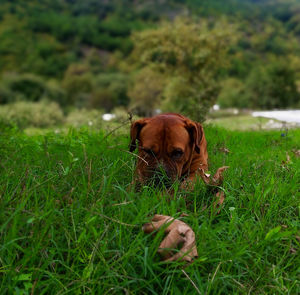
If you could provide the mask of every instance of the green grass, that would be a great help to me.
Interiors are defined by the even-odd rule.
[[[244,131],[248,130],[252,130],[270,129],[270,127],[265,128],[266,123],[267,123],[270,119],[259,117],[253,117],[250,115],[231,115],[231,116],[215,118],[208,120],[208,122],[215,126],[225,128],[231,130],[240,130]],[[274,120],[272,121],[279,122],[275,120]]]
[[[175,197],[170,200],[163,192],[151,187],[144,187],[141,192],[134,192],[129,185],[133,178],[135,157],[127,152],[129,139],[127,134],[111,135],[106,139],[103,133],[85,130],[71,130],[66,134],[27,135],[12,131],[0,132],[0,294],[199,294],[299,294],[300,261],[298,236],[300,231],[299,208],[300,159],[295,157],[291,150],[300,148],[300,130],[291,130],[283,137],[280,132],[248,132],[228,131],[207,125],[206,130],[211,172],[225,164],[231,167],[226,171],[223,188],[226,193],[225,205],[218,215],[213,210],[214,197],[201,181],[193,192],[185,192],[175,189]],[[190,215],[181,219],[192,227],[196,235],[199,257],[193,264],[186,266],[179,262],[168,264],[161,262],[156,252],[162,236],[145,235],[140,227],[156,213],[178,217],[184,212]],[[228,155],[220,151],[224,146],[231,151]],[[290,162],[286,163],[287,157],[286,152],[290,157]]]

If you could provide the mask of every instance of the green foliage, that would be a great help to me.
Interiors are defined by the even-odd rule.
[[[131,99],[131,108],[135,110],[139,114],[143,116],[153,116],[154,110],[160,106],[164,87],[165,85],[165,76],[153,70],[149,67],[145,67],[139,71],[135,74],[133,84],[129,90],[128,94]]]
[[[223,108],[237,107],[238,108],[247,108],[249,105],[249,95],[247,94],[247,90],[245,87],[244,83],[237,79],[231,78],[223,81],[222,89],[218,97],[217,103]]]
[[[67,98],[67,105],[74,105],[78,107],[82,107],[87,105],[90,98],[90,94],[93,88],[92,81],[92,75],[89,71],[88,67],[84,65],[78,65],[70,65],[68,69],[65,73],[62,83],[62,86],[66,92]]]
[[[249,100],[247,90],[259,87],[259,81],[249,75],[275,59],[295,59],[300,55],[299,38],[299,4],[297,0],[260,0],[183,0],[144,0],[140,1],[122,0],[103,1],[91,0],[54,1],[46,0],[9,1],[2,0],[0,10],[0,76],[4,76],[8,73],[19,75],[30,74],[43,81],[51,79],[58,93],[51,100],[57,101],[63,106],[70,105],[82,107],[99,107],[110,111],[117,106],[128,106],[129,100],[126,93],[133,93],[132,103],[140,114],[145,114],[146,104],[151,107],[146,111],[151,114],[154,108],[183,112],[201,121],[207,109],[216,99],[221,85],[226,85],[228,79],[239,79],[245,86],[242,105],[248,101],[247,107],[262,107],[251,103],[256,101],[252,90]],[[164,88],[154,100],[145,102],[145,89],[151,87],[143,84],[141,68],[150,64],[157,66],[156,71],[166,84]],[[110,74],[134,79],[128,92],[128,82],[115,81],[117,85],[111,86],[107,89],[95,85],[94,79],[98,74],[112,76]],[[136,32],[150,40],[141,40],[140,51],[136,57],[135,65],[124,66],[125,60],[132,53],[133,45],[130,35],[137,36]],[[0,81],[0,103],[7,103],[17,95],[26,99],[23,94],[16,93]],[[74,64],[88,66],[82,76],[70,75],[69,70]],[[31,87],[33,94],[25,93],[31,99],[39,95],[40,83],[36,81],[37,89]],[[184,24],[173,20],[185,16],[191,21]],[[274,103],[262,103],[267,106],[284,105],[276,98]],[[226,35],[229,31],[234,42],[223,42]],[[133,89],[143,90],[143,98],[139,101],[137,91]],[[296,83],[300,80],[299,67],[295,72]],[[269,102],[270,94],[260,90],[260,94],[269,95],[263,99]],[[293,99],[289,98],[290,108],[298,104]],[[60,91],[61,85],[67,91],[67,97]],[[226,48],[229,54],[222,55]],[[282,83],[282,88],[291,87]],[[227,30],[231,25],[235,30]],[[292,61],[288,67],[294,68]],[[225,69],[223,63],[229,64]],[[116,86],[117,94],[113,93]],[[277,76],[280,71],[276,74],[266,73]],[[140,42],[137,37],[135,43]],[[111,59],[115,59],[113,66]],[[150,90],[149,97],[153,97]],[[147,34],[145,29],[150,29]]]
[[[260,109],[286,108],[291,107],[297,107],[300,101],[300,94],[297,85],[297,74],[299,67],[299,65],[292,66],[289,59],[272,61],[266,65],[253,68],[244,84],[241,80],[231,78],[223,81],[223,85],[222,90],[218,98],[218,103],[223,107],[230,107]]]
[[[95,90],[97,94],[101,97],[101,93],[107,92],[108,96],[111,98],[106,101],[103,101],[103,106],[107,111],[111,111],[112,108],[119,106],[127,106],[129,102],[129,99],[127,95],[128,78],[125,74],[121,73],[108,73],[106,74],[101,74],[95,77],[95,82],[94,82],[96,90]],[[96,98],[94,103],[98,103]],[[93,106],[93,101],[91,105]],[[105,103],[107,104],[105,107]]]
[[[72,64],[66,72],[62,84],[67,94],[67,104],[79,107],[99,108],[110,112],[114,107],[127,105],[129,100],[126,93],[127,89],[128,78],[123,73],[110,73],[94,75],[92,74],[89,66],[84,64]]]
[[[63,90],[55,83],[51,81],[47,82],[40,77],[32,74],[8,74],[4,75],[0,81],[0,104],[14,102],[20,100],[35,102],[39,101],[43,99],[47,99],[55,101],[64,104],[65,98],[65,94]]]
[[[57,103],[44,101],[38,102],[28,102],[20,101],[18,102],[12,103],[0,106],[0,120],[1,124],[9,126],[15,125],[21,129],[28,127],[39,127],[43,128],[62,124],[64,120],[63,112],[62,111]]]
[[[103,123],[102,116],[103,112],[99,110],[94,110],[80,109],[78,110],[73,110],[67,115],[66,120],[65,122],[67,126],[71,126],[77,128],[88,126],[98,129],[102,127],[102,121]]]
[[[296,80],[296,72],[289,65],[288,60],[274,62],[264,67],[260,66],[253,70],[248,77],[246,86],[249,91],[249,106],[253,108],[271,109],[274,108],[286,108],[290,106],[296,106],[300,99],[300,95],[297,89]]]
[[[279,132],[232,132],[205,126],[205,134],[209,144],[210,170],[214,171],[225,163],[231,167],[226,172],[222,188],[227,196],[218,215],[214,208],[215,194],[201,182],[197,183],[195,190],[185,192],[175,189],[174,197],[168,198],[164,192],[152,187],[143,187],[140,192],[135,192],[129,187],[133,177],[136,157],[126,151],[128,147],[128,133],[117,136],[113,134],[106,138],[102,131],[93,132],[83,129],[79,131],[72,129],[65,136],[49,132],[43,136],[28,136],[12,131],[1,135],[0,146],[0,192],[1,281],[0,294],[85,294],[198,294],[195,288],[204,294],[300,294],[299,279],[299,185],[300,161],[290,150],[299,149],[300,130],[290,130],[287,137],[281,137]],[[169,215],[184,220],[195,232],[199,257],[190,265],[177,262],[167,264],[160,261],[157,252],[162,236],[145,235],[140,227],[156,213]],[[231,152],[227,154],[218,151],[225,147]],[[290,161],[286,161],[286,152],[290,157]],[[189,214],[182,217],[181,213]]]
[[[138,33],[133,36],[135,46],[131,57],[136,63],[138,67],[151,67],[151,70],[158,73],[158,79],[162,74],[167,80],[163,95],[165,99],[165,104],[170,111],[177,111],[186,114],[199,121],[203,121],[205,115],[211,105],[215,102],[219,88],[218,80],[218,76],[220,69],[225,63],[225,55],[229,37],[229,30],[224,23],[212,27],[206,22],[197,23],[188,21],[184,19],[178,19],[171,23],[165,23],[158,29],[149,30]],[[154,88],[151,92],[158,92]]]

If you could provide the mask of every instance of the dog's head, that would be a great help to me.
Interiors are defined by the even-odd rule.
[[[204,136],[203,129],[201,125],[183,116],[176,114],[164,114],[153,117],[137,120],[131,125],[130,138],[131,136],[130,150],[131,152],[135,150],[138,145],[138,157],[137,171],[141,180],[144,181],[154,178],[159,179],[162,174],[164,178],[172,182],[183,175],[188,170],[194,153],[200,153],[201,143]]]

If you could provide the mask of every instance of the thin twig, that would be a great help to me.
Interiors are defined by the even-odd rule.
[[[133,201],[126,202],[125,200],[125,202],[114,204],[112,204],[112,206],[116,206],[125,205],[132,203]]]
[[[219,269],[221,264],[223,263],[221,262],[220,262],[217,267],[212,278],[211,283],[212,284],[217,273]]]
[[[201,294],[200,290],[198,288],[191,278],[190,278],[186,272],[182,269],[183,270],[181,270],[184,274],[189,280],[192,284],[198,293],[199,294]]]
[[[244,289],[245,287],[245,286],[233,278],[231,279],[237,284]]]
[[[138,158],[144,162],[147,164],[145,165],[149,165],[149,163],[143,158],[139,156],[139,155],[132,152],[120,149],[119,150],[119,151],[125,152],[130,154]]]
[[[129,123],[132,123],[132,114],[130,113],[128,113],[128,118],[120,123],[121,124],[112,130],[107,134],[106,135],[104,138],[105,139],[117,130]]]

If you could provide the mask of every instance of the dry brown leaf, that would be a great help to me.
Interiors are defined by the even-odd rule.
[[[219,191],[221,192],[217,192],[216,195],[217,199],[215,203],[214,202],[214,207],[216,208],[221,207],[224,202],[225,198],[225,195],[223,191]]]
[[[181,212],[180,217],[188,217],[190,215],[186,213],[182,213]]]
[[[291,160],[289,155],[287,151],[286,154],[286,161],[283,160],[281,163],[281,165],[283,168],[287,168],[285,166],[289,164],[290,164]]]
[[[218,150],[226,154],[230,153],[229,149],[225,148],[227,147],[223,147]]]
[[[216,193],[216,200],[213,205],[214,208],[217,209],[216,213],[219,214],[221,210],[221,208],[225,200],[225,193],[222,191],[220,191]]]
[[[292,151],[296,157],[297,158],[299,158],[300,156],[300,150],[294,150],[296,149],[292,150]]]
[[[199,169],[199,173],[204,182],[208,185],[215,186],[220,186],[223,182],[224,178],[223,177],[223,173],[227,168],[228,170],[229,166],[224,166],[219,168],[215,174],[211,179],[210,174],[206,174],[203,169]]]
[[[195,240],[195,234],[191,228],[185,223],[177,219],[175,219],[169,216],[161,215],[156,215],[152,218],[152,222],[144,224],[142,228],[145,233],[150,233],[164,225],[168,225],[165,229],[166,236],[160,245],[158,251],[162,257],[164,261],[172,261],[179,260],[191,262],[194,258],[198,256]],[[182,244],[182,248],[178,251],[173,250]]]

